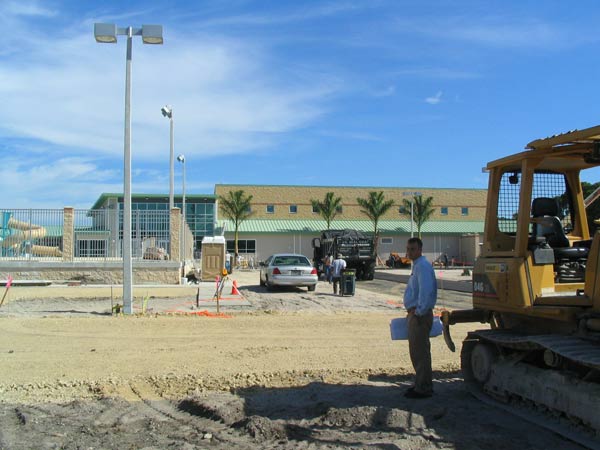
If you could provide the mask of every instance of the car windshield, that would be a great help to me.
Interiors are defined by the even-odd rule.
[[[271,265],[278,266],[294,266],[299,265],[306,266],[310,266],[310,263],[306,257],[302,256],[296,256],[292,255],[290,256],[279,256],[274,258]]]

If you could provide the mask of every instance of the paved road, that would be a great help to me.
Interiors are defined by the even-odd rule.
[[[465,277],[465,280],[446,279],[438,276],[438,289],[441,289],[455,291],[472,293],[472,281],[470,277]],[[387,271],[375,271],[375,279],[390,281],[401,283],[406,283],[409,277],[409,273],[394,273]]]
[[[400,277],[390,277],[388,273],[386,278],[377,276],[371,281],[359,281],[357,285],[357,289],[363,289],[380,294],[388,295],[390,300],[401,301],[405,287],[405,282],[408,276],[401,279]],[[438,295],[437,306],[443,308],[452,309],[472,309],[472,297],[470,292],[454,290],[447,287],[448,282],[444,279],[438,290]],[[455,284],[461,283],[466,284],[470,282],[455,282]]]

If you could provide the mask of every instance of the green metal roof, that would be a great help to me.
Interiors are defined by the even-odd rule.
[[[251,234],[296,233],[302,232],[309,233],[318,233],[327,228],[325,220],[313,219],[283,220],[261,219],[247,219],[240,226],[239,232]],[[484,221],[428,221],[423,226],[421,232],[427,234],[438,234],[443,233],[460,234],[483,233]],[[411,230],[410,220],[381,220],[378,226],[381,234],[396,234],[405,233],[410,234]],[[373,223],[368,220],[334,220],[331,224],[330,229],[353,229],[368,233],[373,233]],[[232,220],[222,220],[220,226],[226,225],[226,232],[233,232],[234,227]],[[417,231],[416,225],[413,225],[413,232]]]

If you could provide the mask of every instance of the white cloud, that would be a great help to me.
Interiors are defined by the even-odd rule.
[[[338,138],[346,140],[366,141],[373,142],[381,142],[385,140],[380,137],[369,133],[364,133],[353,131],[343,131],[329,130],[325,130],[318,133],[323,136]]]
[[[559,42],[561,33],[549,25],[536,20],[532,20],[524,23],[495,23],[494,21],[484,24],[472,24],[465,26],[458,24],[447,29],[447,35],[457,39],[497,46],[519,47],[522,46],[534,46],[552,44]]]
[[[389,85],[384,88],[376,90],[371,94],[375,97],[390,97],[395,95],[396,93],[396,86],[394,85]]]
[[[426,67],[422,68],[412,68],[402,69],[394,72],[395,75],[402,76],[412,76],[438,79],[461,80],[481,78],[480,74],[476,72],[453,69],[442,67]]]
[[[397,29],[407,33],[425,35],[435,38],[446,40],[467,41],[473,44],[498,47],[525,48],[537,48],[541,47],[552,48],[563,47],[585,39],[578,32],[567,27],[561,27],[535,19],[495,16],[483,17],[451,16],[449,17],[425,20],[413,19],[397,19],[396,24]]]
[[[289,11],[284,9],[275,14],[248,14],[229,16],[216,19],[211,19],[205,20],[200,23],[201,27],[226,26],[253,26],[280,25],[290,23],[306,21],[313,19],[320,19],[358,11],[367,8],[373,7],[375,2],[371,0],[364,2],[360,2],[355,0],[346,2],[341,1],[331,2],[324,2],[311,6],[304,5],[300,8],[293,9]]]
[[[7,13],[0,19],[14,43],[0,45],[0,95],[4,103],[0,113],[0,137],[5,141],[6,154],[20,152],[21,160],[3,159],[3,167],[0,171],[0,191],[13,193],[9,203],[31,208],[41,205],[89,207],[90,192],[122,192],[125,70],[125,38],[115,45],[97,44],[93,37],[93,20],[80,20],[78,25],[66,26],[49,41],[40,27],[29,27],[26,17],[34,15],[49,26],[54,19],[52,11],[41,8],[39,2],[3,3],[0,12]],[[143,45],[140,39],[134,38],[132,72],[132,154],[134,168],[154,163],[169,147],[169,124],[159,111],[164,104],[173,104],[175,124],[175,149],[194,160],[260,151],[275,146],[282,134],[308,125],[326,112],[328,99],[338,90],[337,82],[298,65],[274,71],[277,64],[266,47],[212,35],[186,35],[184,39],[171,27],[162,46]],[[135,173],[133,191],[155,191],[157,183],[137,184]],[[119,170],[117,174],[103,168],[108,162]],[[189,180],[190,189],[208,187]],[[15,52],[15,42],[21,43],[26,51]]]
[[[442,100],[442,91],[438,91],[434,96],[427,97],[425,100],[426,103],[433,105],[435,105],[441,102]]]
[[[67,205],[79,208],[90,208],[90,191],[94,197],[102,192],[122,192],[122,183],[119,179],[120,174],[114,171],[100,168],[90,158],[61,158],[57,160],[48,160],[38,161],[45,158],[39,154],[37,158],[19,157],[9,157],[3,158],[3,163],[0,169],[0,192],[11,194],[3,200],[3,207],[20,208],[61,208]]]
[[[31,1],[23,0],[19,1],[9,0],[4,0],[0,6],[0,11],[6,16],[14,15],[15,16],[38,16],[51,17],[56,15],[56,12],[43,6],[39,1]]]
[[[188,153],[209,155],[215,152],[234,153],[251,151],[255,145],[265,145],[270,135],[301,127],[323,113],[322,99],[335,89],[322,80],[289,82],[279,79],[268,70],[265,58],[259,50],[235,42],[197,39],[181,41],[173,37],[162,46],[144,46],[139,42],[134,42],[132,72],[132,112],[134,145],[149,156],[162,152],[168,136],[168,125],[160,113],[160,107],[166,103],[173,104],[176,129],[176,141],[185,143]],[[94,42],[91,29],[46,47],[41,41],[28,61],[0,66],[0,91],[4,105],[0,113],[0,133],[6,136],[24,136],[71,148],[76,152],[86,149],[101,153],[117,155],[122,152],[125,51],[124,41],[114,45],[101,45]]]

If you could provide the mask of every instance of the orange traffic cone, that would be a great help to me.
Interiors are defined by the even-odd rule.
[[[232,291],[231,290],[231,295],[241,295],[241,294],[238,289],[236,280],[233,280]]]

